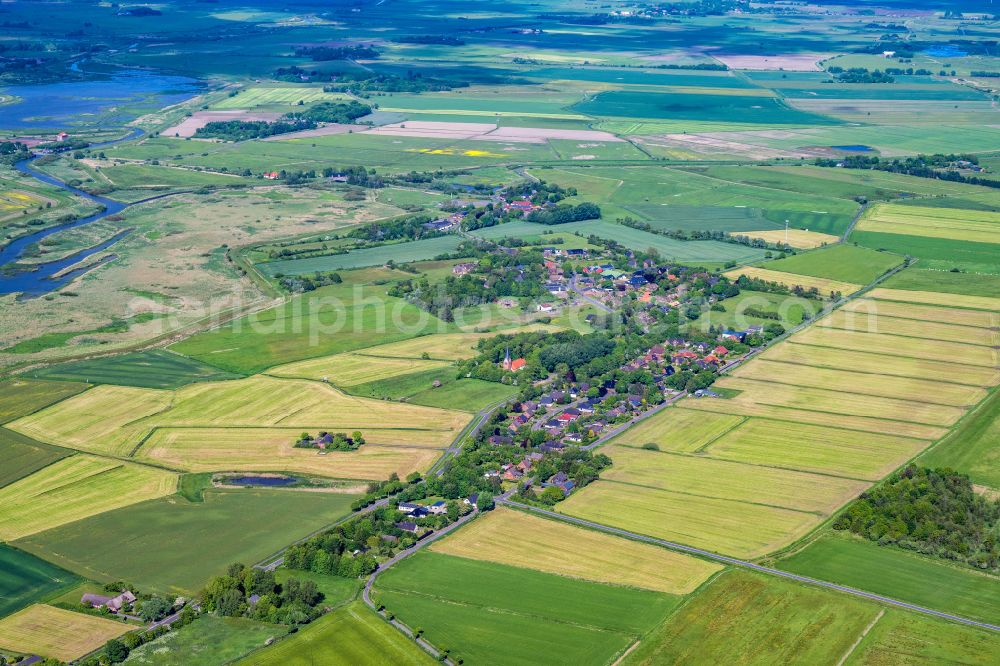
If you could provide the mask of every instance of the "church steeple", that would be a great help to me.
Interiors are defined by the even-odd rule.
[[[509,345],[506,349],[505,356],[501,367],[505,370],[510,370],[512,362],[509,351]]]

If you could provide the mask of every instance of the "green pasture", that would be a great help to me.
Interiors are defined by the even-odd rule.
[[[127,164],[104,167],[101,170],[101,174],[110,181],[117,192],[111,197],[125,201],[134,201],[173,191],[193,190],[203,187],[223,187],[233,185],[238,186],[248,184],[248,180],[235,175],[228,175],[185,169],[139,164]]]
[[[637,119],[653,119],[752,123],[772,125],[832,125],[840,122],[835,119],[794,109],[775,97],[624,91],[605,91],[571,106],[574,111],[597,117],[621,117]]]
[[[535,661],[539,654],[545,654],[547,663],[562,664],[594,663],[611,660],[640,635],[652,628],[678,604],[680,597],[588,582],[517,568],[434,553],[420,553],[387,571],[377,580],[377,600],[408,625],[424,630],[428,639],[437,646],[450,648],[454,654],[469,663],[517,664]],[[503,650],[496,650],[499,644],[507,645]],[[506,640],[516,635],[517,641]]]
[[[997,624],[1000,619],[1000,578],[942,560],[888,546],[882,546],[857,538],[831,533],[822,536],[795,554],[778,562],[777,567],[786,571],[852,587],[935,609]]]
[[[441,255],[451,254],[457,250],[463,239],[457,235],[453,234],[427,239],[352,250],[347,253],[300,259],[280,260],[258,264],[259,268],[271,276],[284,275],[292,276],[347,269],[384,265],[390,261],[400,264],[433,259]]]
[[[681,70],[666,70],[619,68],[581,67],[552,67],[532,71],[526,76],[546,80],[564,80],[597,82],[621,85],[664,86],[673,87],[698,87],[748,89],[754,87],[742,79],[729,72]]]
[[[52,365],[31,372],[30,376],[40,379],[49,379],[84,382],[92,384],[109,384],[164,389],[174,389],[193,382],[233,379],[242,376],[224,371],[197,360],[164,350],[155,349],[141,352]]]
[[[452,327],[403,300],[387,296],[385,287],[343,284],[323,288],[297,296],[274,308],[242,317],[216,329],[197,334],[171,346],[172,350],[232,372],[251,374],[279,364],[343,352],[411,338],[422,334],[451,331]]]
[[[39,410],[85,390],[89,388],[86,384],[75,382],[39,381],[17,377],[0,382],[0,423],[6,423]]]
[[[887,271],[900,264],[904,260],[901,256],[845,244],[831,246],[760,264],[763,268],[795,274],[829,279],[863,285],[868,284]]]
[[[204,502],[194,503],[175,495],[103,513],[19,540],[13,545],[89,578],[103,582],[125,579],[150,592],[190,595],[200,590],[210,577],[223,574],[227,565],[234,562],[255,563],[294,541],[330,524],[347,514],[356,495],[260,489],[249,490],[211,489],[204,493]]]
[[[868,666],[876,664],[890,666],[909,664],[985,664],[994,663],[1000,655],[1000,640],[994,632],[896,609],[888,609],[845,661],[845,666]]]
[[[355,602],[325,615],[286,638],[237,662],[238,666],[381,666],[388,663],[397,666],[428,666],[436,662],[418,646],[360,602]]]
[[[513,386],[471,378],[464,378],[456,381],[446,383],[437,388],[427,388],[408,397],[407,402],[429,406],[450,409],[458,409],[472,412],[476,412],[494,403],[513,397],[517,392],[517,388]]]
[[[995,391],[973,411],[967,414],[948,435],[920,457],[920,462],[928,467],[950,468],[970,476],[974,483],[1000,490],[1000,391]],[[994,296],[999,292],[992,292]]]
[[[205,614],[192,623],[181,628],[167,633],[155,640],[132,650],[124,663],[130,666],[214,666],[232,661],[264,645],[267,640],[281,637],[287,633],[288,628],[280,625],[273,625],[244,618],[227,617]]]
[[[722,574],[704,587],[665,622],[644,638],[622,663],[629,666],[672,663],[765,665],[776,664],[833,664],[838,656],[845,654],[878,613],[877,605],[854,597],[744,570],[731,570]]]
[[[80,580],[76,575],[29,554],[0,543],[0,618],[8,615],[36,601],[44,599],[63,589],[73,586]]]
[[[919,265],[899,272],[885,281],[881,286],[894,289],[922,291],[933,291],[965,295],[984,296],[996,297],[1000,292],[1000,275],[977,273],[954,272],[942,270],[921,269]]]
[[[38,470],[71,454],[71,451],[41,443],[19,433],[0,427],[0,460],[4,461],[0,469],[0,488],[28,476]]]
[[[746,290],[736,296],[717,302],[725,311],[706,310],[699,318],[686,325],[689,330],[707,333],[711,327],[717,328],[743,330],[752,325],[766,325],[770,323],[780,323],[787,329],[798,325],[807,317],[813,317],[823,309],[820,301],[764,292],[758,292]],[[777,314],[781,319],[764,318],[746,313],[756,310]]]
[[[920,258],[920,267],[948,271],[954,268],[974,272],[1000,274],[1000,244],[974,242],[948,239],[865,231],[854,231],[848,239],[862,246]]]

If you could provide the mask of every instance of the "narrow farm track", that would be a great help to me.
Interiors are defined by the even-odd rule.
[[[697,556],[717,562],[747,569],[811,585],[844,593],[915,612],[1000,633],[1000,626],[995,625],[909,603],[881,595],[867,592],[846,586],[788,572],[686,545],[644,535],[586,520],[569,516],[502,498],[498,498],[497,503],[514,508],[536,513],[550,518],[634,540],[659,546],[675,551]]]

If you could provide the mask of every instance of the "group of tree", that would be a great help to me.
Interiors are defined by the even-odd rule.
[[[578,221],[601,218],[601,211],[598,205],[588,202],[575,205],[560,205],[550,208],[532,211],[526,218],[529,222],[546,225],[555,225]]]
[[[969,478],[950,469],[932,469],[909,465],[902,471],[894,474],[881,484],[867,491],[834,521],[833,528],[846,530],[882,545],[891,545],[968,564],[981,569],[995,571],[1000,567],[1000,502],[976,493]]]
[[[5,141],[0,143],[0,163],[9,165],[31,156],[31,152],[24,143],[16,141]]]
[[[331,433],[320,431],[316,437],[307,432],[303,432],[294,444],[294,448],[311,448],[341,451],[355,451],[365,444],[365,439],[360,431],[355,431],[349,436],[343,432]]]
[[[421,214],[398,217],[388,220],[376,222],[358,227],[347,233],[346,237],[372,242],[381,242],[401,240],[416,240],[424,238],[430,238],[443,235],[443,232],[427,229],[424,225],[432,221],[431,217]]]
[[[872,70],[862,67],[845,68],[837,66],[833,66],[826,69],[829,73],[834,75],[834,79],[840,83],[861,83],[865,84],[878,83],[895,83],[895,78],[891,74],[878,69]]]
[[[250,567],[237,563],[229,566],[225,575],[211,578],[201,595],[205,610],[227,617],[246,617],[270,623],[293,625],[308,623],[320,614],[319,604],[323,598],[315,582],[290,578],[279,584],[276,580],[274,572]]]
[[[322,102],[314,104],[303,110],[287,113],[276,121],[242,120],[212,121],[196,130],[195,136],[199,138],[214,138],[229,141],[243,141],[317,128],[320,123],[338,123],[347,124],[371,112],[371,107],[351,99],[349,102]]]
[[[970,168],[978,165],[978,157],[970,154],[921,154],[915,156],[900,158],[885,158],[877,156],[851,155],[836,159],[816,158],[815,165],[823,167],[838,167],[877,170],[914,176],[983,186],[1000,189],[1000,181],[976,176],[966,176],[957,169]]]

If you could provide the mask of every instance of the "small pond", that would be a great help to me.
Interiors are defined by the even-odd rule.
[[[284,487],[293,485],[300,482],[300,479],[296,477],[274,476],[264,476],[246,475],[242,476],[227,477],[221,480],[228,485],[268,487]]]
[[[875,150],[871,146],[863,145],[840,145],[836,146],[831,146],[832,149],[847,152],[872,152]]]

